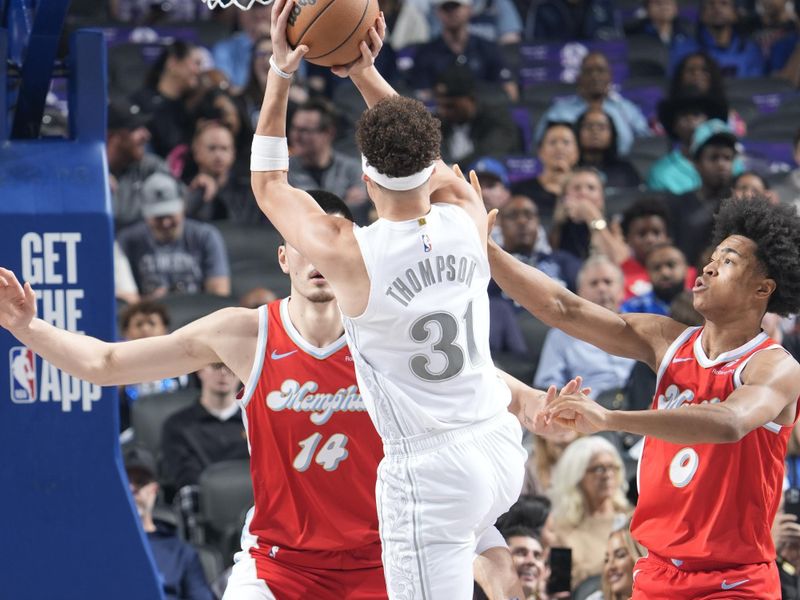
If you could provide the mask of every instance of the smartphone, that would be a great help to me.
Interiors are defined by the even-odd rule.
[[[549,556],[550,576],[547,583],[546,590],[548,594],[552,594],[571,591],[571,578],[572,558],[571,549],[567,548],[551,547]]]
[[[798,517],[799,522],[800,520],[800,489],[796,488],[789,488],[784,493],[784,512],[788,514],[793,514]]]

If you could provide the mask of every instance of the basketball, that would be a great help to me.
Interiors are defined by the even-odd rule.
[[[310,48],[304,59],[312,63],[322,66],[345,65],[357,59],[360,55],[359,45],[361,41],[368,41],[368,30],[375,24],[379,11],[377,0],[297,0],[287,22],[287,38],[293,49],[302,43]]]

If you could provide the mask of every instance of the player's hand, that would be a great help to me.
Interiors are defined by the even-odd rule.
[[[781,546],[790,543],[796,543],[800,542],[800,525],[797,521],[797,515],[786,513],[778,513],[773,524],[771,532],[775,546],[780,551]]]
[[[369,42],[363,40],[359,45],[359,49],[362,55],[354,61],[346,65],[340,65],[331,67],[331,71],[339,77],[344,78],[354,75],[356,75],[373,66],[376,59],[383,45],[386,33],[386,24],[383,12],[381,11],[373,27],[370,28],[368,34]]]
[[[209,175],[204,173],[199,173],[191,182],[189,186],[191,190],[202,190],[202,201],[205,203],[211,202],[216,196],[219,190],[219,186],[215,179]]]
[[[569,382],[558,392],[556,386],[552,385],[548,388],[543,405],[538,397],[527,395],[522,399],[522,420],[525,427],[530,431],[538,435],[549,436],[557,436],[573,430],[569,426],[547,419],[547,409],[555,405],[557,401],[571,398],[578,393],[588,394],[592,391],[588,388],[581,389],[582,379],[578,377]]]
[[[271,12],[271,24],[270,35],[273,45],[273,59],[278,68],[286,73],[293,73],[299,68],[302,58],[309,50],[308,46],[302,44],[292,50],[287,39],[286,30],[289,17],[295,5],[294,0],[276,0]]]
[[[588,397],[588,388],[580,389],[580,378],[576,378],[564,387],[558,397],[544,411],[545,423],[553,422],[559,425],[567,427],[580,433],[591,434],[608,430],[609,411]]]
[[[36,315],[36,299],[35,294],[29,283],[21,285],[12,271],[0,267],[0,326],[14,333],[28,326]]]

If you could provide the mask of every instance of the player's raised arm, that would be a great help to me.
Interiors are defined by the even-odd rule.
[[[556,398],[544,411],[548,420],[584,433],[594,433],[607,430],[621,431],[658,438],[673,443],[685,444],[737,442],[750,432],[771,422],[790,427],[794,421],[797,401],[800,396],[800,365],[782,349],[774,349],[759,353],[748,364],[742,375],[742,385],[721,402],[682,406],[673,410],[609,411],[588,398]]]
[[[382,99],[398,94],[373,65],[382,47],[386,32],[386,25],[384,16],[381,10],[375,25],[369,29],[369,42],[363,40],[359,46],[361,57],[349,65],[331,67],[331,72],[340,77],[349,77],[361,94],[369,109]]]
[[[630,314],[620,315],[579,297],[554,281],[542,272],[516,259],[489,239],[489,256],[493,278],[506,293],[544,323],[562,330],[571,336],[588,342],[612,354],[635,359],[644,362],[655,370],[658,362],[668,346],[686,327],[664,316]]]
[[[100,385],[122,385],[179,376],[196,371],[203,366],[216,362],[236,362],[234,354],[241,351],[241,340],[235,333],[220,337],[221,332],[234,332],[238,326],[231,321],[242,321],[232,313],[242,314],[247,309],[225,309],[195,322],[168,335],[126,342],[112,343],[57,328],[36,317],[36,294],[29,284],[21,285],[13,273],[0,267],[0,326],[5,328],[21,342],[51,364],[78,378]],[[241,378],[244,368],[239,368],[237,373]]]

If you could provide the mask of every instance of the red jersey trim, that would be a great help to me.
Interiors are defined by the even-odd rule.
[[[658,390],[663,375],[671,363],[675,355],[680,348],[700,327],[689,327],[680,334],[670,345],[664,355],[658,369],[657,376],[657,380],[655,390]]]
[[[265,353],[267,341],[267,305],[262,305],[257,309],[259,318],[257,345],[252,369],[244,389],[242,397],[239,401],[244,415],[245,411],[258,384],[260,375],[262,371],[265,357]]]

